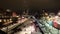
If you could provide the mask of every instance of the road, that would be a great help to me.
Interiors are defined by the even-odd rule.
[[[23,30],[21,31],[16,32],[13,34],[32,34],[30,33],[35,34],[40,34],[42,33],[38,30],[36,33],[35,29],[35,25],[30,23],[33,23],[33,19],[30,19],[27,21],[22,25],[19,27]]]

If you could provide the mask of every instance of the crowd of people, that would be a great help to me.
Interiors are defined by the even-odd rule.
[[[52,33],[52,31],[55,32],[51,29],[55,29],[54,28],[58,30],[56,31],[60,30],[60,12],[57,12],[57,14],[53,13],[49,13],[45,12],[41,18],[40,16],[40,21],[43,25],[47,27],[46,29],[48,30],[45,30],[50,32],[50,29]]]
[[[56,27],[57,28],[59,23],[60,17],[60,12],[56,15],[51,14],[53,15],[47,15],[49,14],[45,13],[45,20],[52,26]]]

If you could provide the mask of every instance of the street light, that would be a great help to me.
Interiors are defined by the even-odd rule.
[[[8,9],[5,11],[9,12],[12,10]]]
[[[9,13],[11,10],[9,9],[5,10]],[[7,34],[8,34],[8,25],[7,27]],[[9,15],[9,14],[8,13],[8,15]]]
[[[60,9],[58,12],[58,16],[60,16]]]

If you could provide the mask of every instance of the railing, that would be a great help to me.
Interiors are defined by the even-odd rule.
[[[37,20],[33,15],[32,17],[36,22],[39,28],[41,33],[44,34],[44,32],[42,28],[40,27],[44,26],[38,21],[40,20]]]

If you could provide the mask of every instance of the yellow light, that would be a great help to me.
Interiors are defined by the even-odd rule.
[[[48,15],[46,12],[45,15]]]
[[[60,15],[60,12],[57,14]]]
[[[1,18],[0,21],[1,22],[2,22]]]
[[[15,16],[18,17],[20,16]]]
[[[6,19],[4,19],[4,22],[6,22]]]

